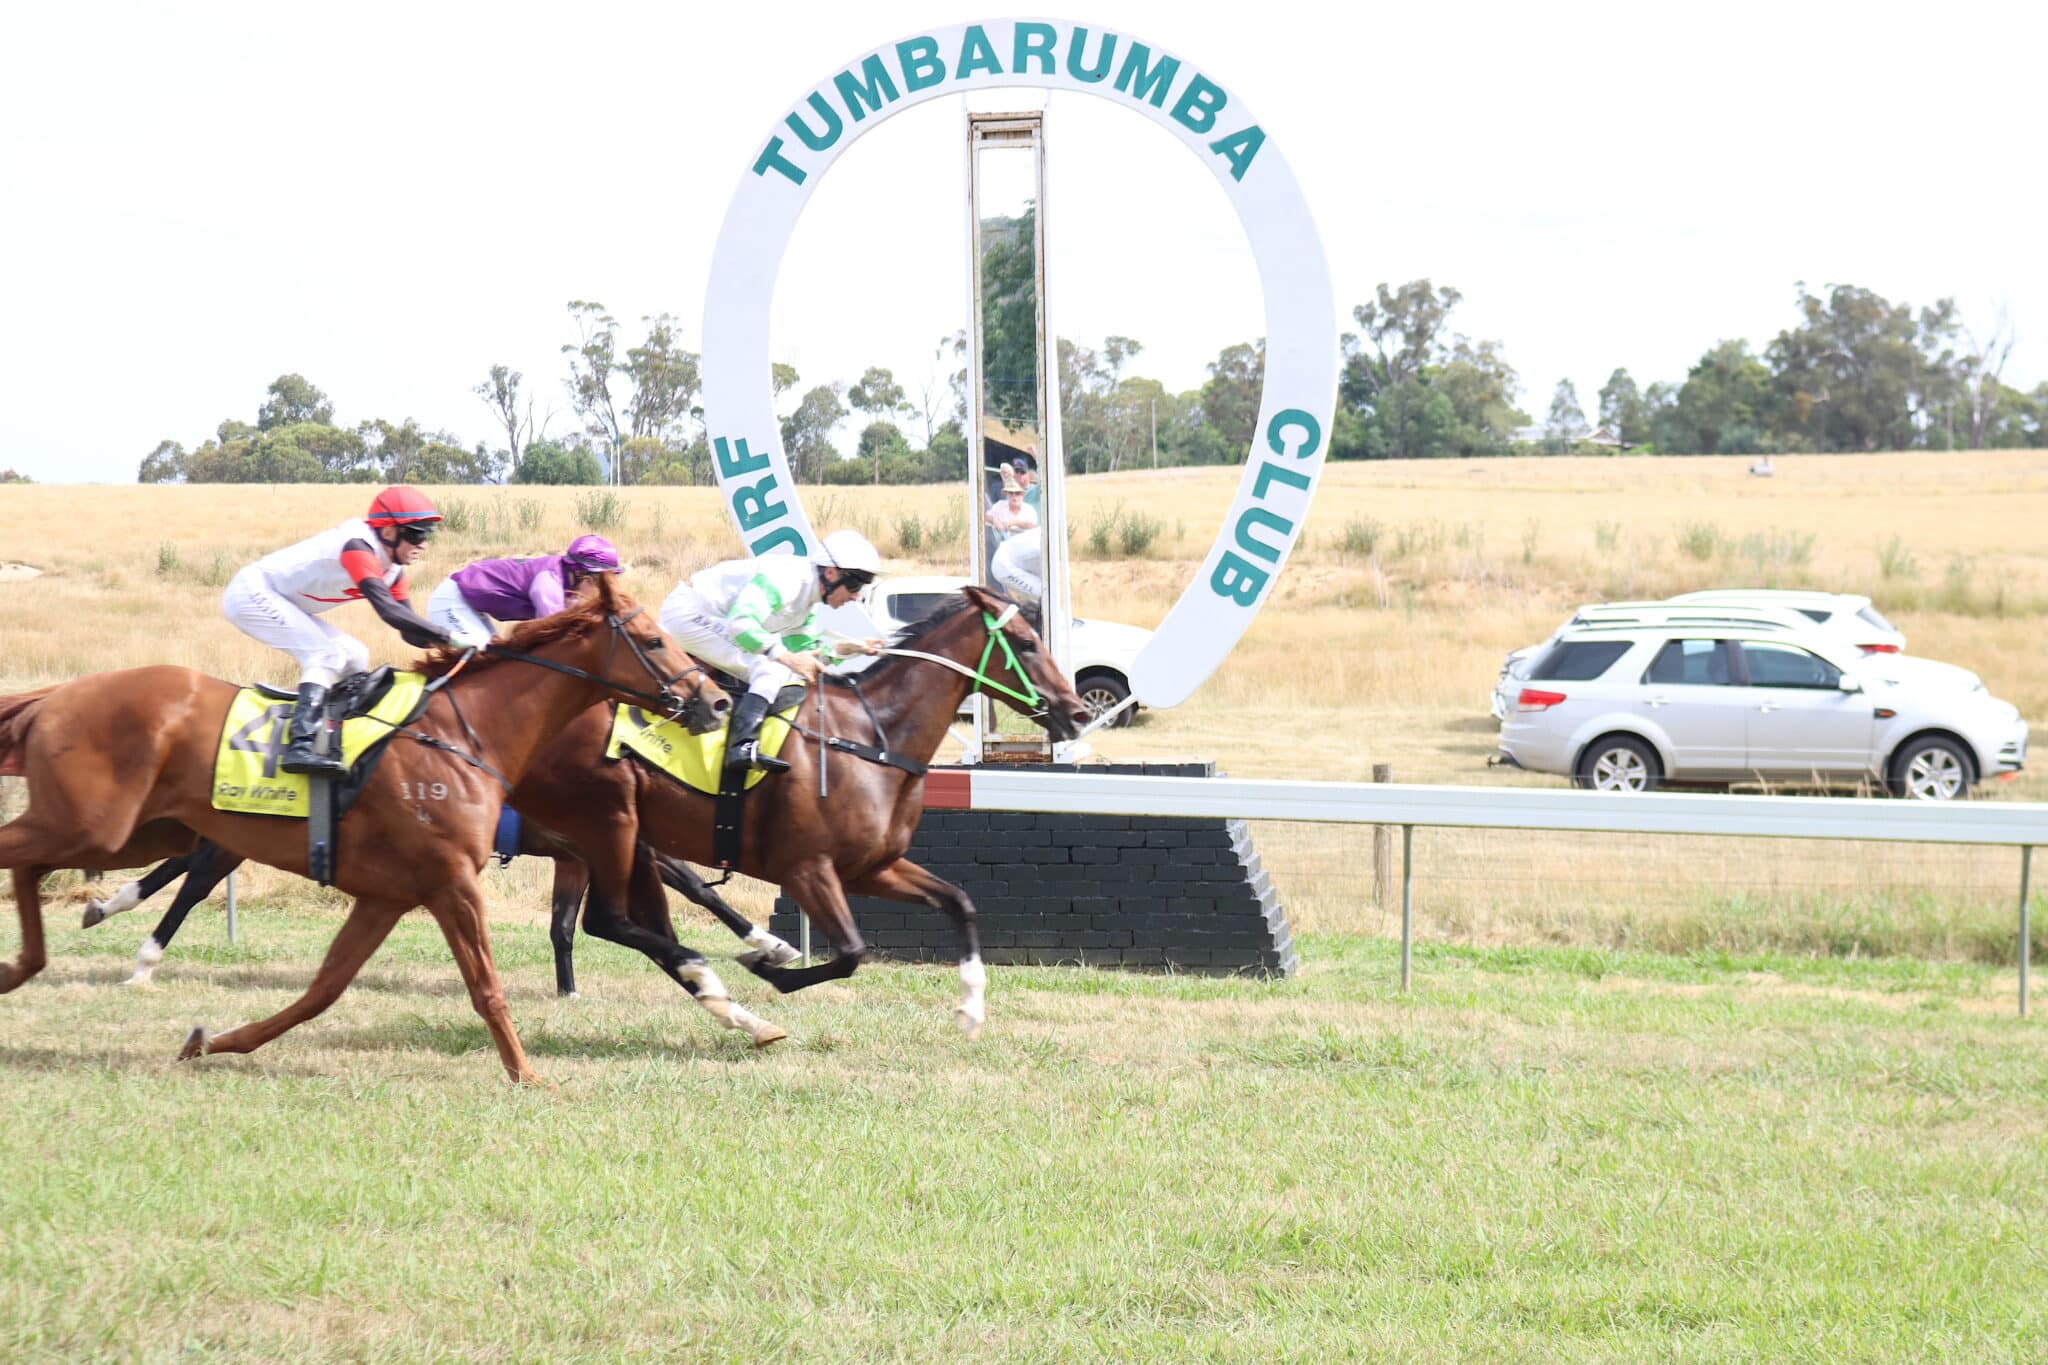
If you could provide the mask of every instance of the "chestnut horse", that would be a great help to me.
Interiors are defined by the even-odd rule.
[[[852,975],[866,952],[846,899],[847,892],[924,905],[947,913],[960,933],[962,998],[955,1019],[971,1037],[985,1022],[985,981],[972,902],[964,892],[904,857],[923,812],[924,773],[969,691],[986,690],[1060,739],[1072,738],[1092,714],[1009,598],[972,585],[893,639],[884,659],[851,678],[834,678],[804,701],[783,757],[791,769],[765,777],[746,798],[737,872],[780,885],[837,951],[834,959],[805,967],[776,967],[757,951],[738,960],[783,992]],[[595,882],[583,916],[585,931],[643,952],[672,976],[695,954],[676,942],[659,882],[635,862],[635,836],[656,852],[703,865],[713,864],[713,800],[637,763],[603,760],[609,707],[572,722],[518,798],[521,815],[559,836],[591,867]],[[622,920],[610,890],[623,880],[634,890]],[[555,939],[559,956],[569,940],[558,917]]]
[[[337,826],[336,885],[357,898],[307,992],[276,1015],[211,1038],[195,1029],[181,1056],[251,1051],[331,1006],[407,910],[424,903],[436,918],[511,1079],[537,1081],[511,1021],[491,952],[477,874],[487,856],[503,797],[561,730],[608,693],[685,714],[707,729],[729,704],[647,614],[600,575],[567,610],[518,627],[489,655],[436,651],[421,667],[436,678],[468,670],[439,690],[420,719],[394,739],[354,808]],[[0,967],[0,994],[15,989],[46,965],[39,881],[52,868],[131,865],[190,849],[194,832],[234,855],[305,874],[308,832],[300,821],[215,811],[210,804],[215,750],[235,686],[183,668],[155,667],[98,674],[34,694],[0,699],[0,767],[28,777],[30,809],[0,829],[0,867],[11,869],[22,936],[20,961]],[[723,1023],[770,1042],[781,1033],[733,1005],[716,976],[706,969],[684,976],[684,985]]]

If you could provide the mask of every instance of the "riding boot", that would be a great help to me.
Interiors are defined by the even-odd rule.
[[[786,772],[790,765],[785,761],[759,752],[758,735],[770,705],[770,699],[751,690],[742,696],[732,713],[724,765],[727,771],[744,768],[768,772]]]
[[[337,752],[320,752],[327,725],[328,689],[319,683],[302,682],[298,689],[297,699],[288,723],[288,742],[280,760],[280,767],[287,772],[335,776],[346,770]]]

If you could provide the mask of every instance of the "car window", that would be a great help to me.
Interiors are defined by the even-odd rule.
[[[1721,641],[1710,639],[1674,639],[1665,644],[1644,675],[1645,683],[1679,685],[1729,685],[1731,681],[1726,654]]]
[[[1790,645],[1771,643],[1742,642],[1741,647],[1751,686],[1832,689],[1839,685],[1840,671],[1824,660],[1807,651]]]
[[[1799,613],[1818,623],[1825,623],[1833,613],[1829,609],[1821,608],[1796,608]]]
[[[1887,632],[1897,633],[1894,626],[1873,606],[1867,604],[1857,612],[1857,616],[1865,622]]]
[[[890,596],[888,607],[889,614],[906,625],[923,619],[957,594],[948,592],[901,592]]]
[[[1633,642],[1624,640],[1564,641],[1548,652],[1528,674],[1529,681],[1584,681],[1596,679],[1604,675],[1613,664],[1633,647]]]

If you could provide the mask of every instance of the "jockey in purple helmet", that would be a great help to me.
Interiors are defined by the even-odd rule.
[[[446,629],[459,647],[479,647],[490,642],[495,621],[525,621],[561,611],[569,593],[592,574],[617,572],[621,566],[616,548],[604,537],[584,534],[573,541],[563,554],[530,558],[503,558],[473,562],[455,571],[434,590],[428,602],[428,620]]]

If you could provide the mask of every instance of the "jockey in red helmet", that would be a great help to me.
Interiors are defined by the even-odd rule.
[[[503,558],[473,562],[453,572],[428,598],[427,619],[446,630],[458,646],[479,647],[490,642],[494,621],[527,621],[563,610],[568,593],[594,574],[618,572],[621,558],[612,543],[599,535],[580,535],[562,554],[530,558]]]
[[[281,764],[286,771],[336,773],[342,770],[338,754],[317,752],[329,688],[342,677],[368,668],[368,652],[362,643],[320,618],[345,602],[364,600],[411,645],[422,648],[451,642],[448,633],[417,615],[409,604],[404,568],[418,560],[441,519],[428,497],[412,486],[396,485],[379,492],[362,518],[349,520],[245,566],[232,578],[223,595],[223,611],[232,624],[258,641],[284,650],[300,664],[298,695]]]

